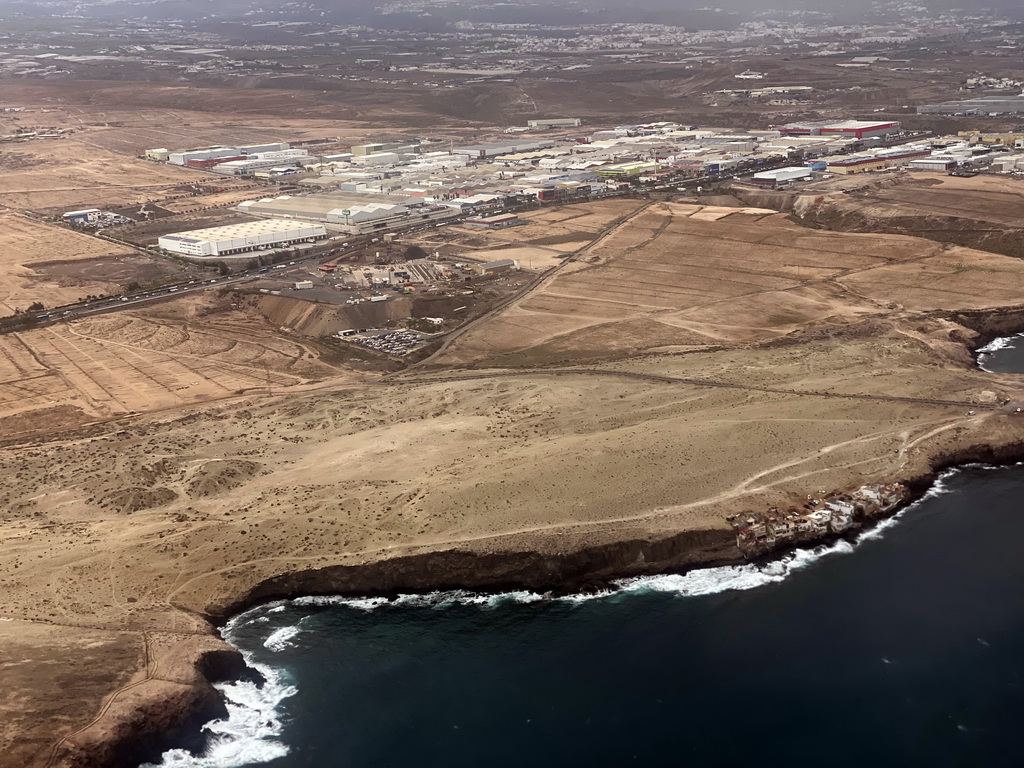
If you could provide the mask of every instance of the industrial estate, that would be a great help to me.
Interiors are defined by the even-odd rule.
[[[402,357],[429,350],[432,338],[452,331],[523,283],[508,273],[540,273],[572,256],[570,251],[509,248],[528,235],[519,229],[545,208],[653,194],[692,193],[727,182],[738,188],[798,191],[804,184],[824,192],[854,174],[935,173],[972,176],[978,173],[1013,174],[1024,167],[1023,143],[1014,135],[965,131],[950,137],[903,129],[899,121],[839,120],[800,121],[749,130],[705,129],[666,120],[582,131],[581,119],[545,120],[543,130],[557,134],[543,140],[494,141],[437,150],[440,141],[429,138],[295,150],[287,142],[185,149],[148,149],[140,155],[148,161],[183,167],[203,180],[223,168],[254,181],[260,196],[221,206],[217,226],[179,230],[176,216],[151,217],[144,204],[134,219],[131,211],[90,208],[54,214],[61,224],[102,238],[127,242],[158,253],[216,267],[243,280],[232,289],[323,305],[352,306],[414,296],[426,298],[481,296],[466,283],[487,280],[494,297],[473,310],[461,299],[442,310],[435,326],[424,327],[412,304],[402,304],[407,314],[383,308],[354,328],[337,319],[336,338]],[[22,318],[54,322],[76,315],[76,308],[46,306]],[[495,249],[457,247],[459,237],[468,242],[512,228]],[[128,301],[156,299],[190,286],[174,286],[127,297]],[[403,343],[366,345],[366,338],[399,339]],[[240,171],[239,163],[270,163],[274,166]],[[126,297],[112,296],[106,307],[120,308]]]

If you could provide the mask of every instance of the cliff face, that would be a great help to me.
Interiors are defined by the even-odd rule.
[[[470,551],[440,551],[389,559],[358,566],[339,566],[283,574],[261,583],[238,601],[213,607],[210,617],[221,620],[259,603],[305,595],[389,595],[459,589],[495,592],[518,590],[542,592],[572,593],[605,586],[613,579],[743,562],[731,530],[693,530],[653,541],[633,539],[554,554],[531,551],[512,551],[496,553],[478,553]]]
[[[201,727],[209,721],[226,717],[227,711],[221,695],[212,685],[217,682],[249,678],[258,681],[258,674],[247,668],[240,653],[217,638],[210,626],[208,634],[192,634],[185,636],[144,632],[143,667],[126,683],[106,697],[92,721],[84,727],[62,739],[47,753],[42,754],[28,764],[80,768],[135,768],[142,763],[159,760],[161,754],[170,748],[201,749],[206,739]]]

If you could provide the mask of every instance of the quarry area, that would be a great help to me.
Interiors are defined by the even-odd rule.
[[[650,59],[612,46],[597,58],[547,34],[518,62],[482,47],[452,64],[418,53],[394,68],[372,55],[395,42],[344,30],[370,52],[329,64],[304,36],[329,26],[267,28],[283,63],[272,67],[243,44],[206,49],[207,32],[177,29],[196,49],[150,40],[109,57],[87,36],[51,57],[29,33],[0,29],[9,57],[0,62],[0,615],[0,768],[76,768],[144,761],[218,709],[210,681],[229,652],[217,624],[253,603],[293,595],[473,588],[592,589],[612,578],[747,561],[893,511],[952,462],[1018,458],[1024,421],[1021,377],[980,370],[973,351],[996,337],[1024,332],[1024,136],[1008,116],[917,113],[919,107],[1024,80],[1012,62],[983,78],[969,53],[951,54],[941,70],[922,44],[928,26],[916,17],[908,40],[875,26],[848,30],[886,44],[891,60],[849,37],[840,49],[799,27],[792,59],[750,27],[733,34],[677,32]],[[587,29],[588,44],[628,45],[636,30]],[[113,19],[97,27],[157,35],[155,23]],[[1003,55],[986,19],[979,33],[987,64]],[[489,38],[496,30],[467,28],[462,42]],[[957,18],[941,22],[965,46]]]

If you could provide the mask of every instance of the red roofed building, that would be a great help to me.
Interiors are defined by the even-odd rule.
[[[868,121],[847,120],[840,121],[802,122],[772,127],[784,136],[832,136],[852,138],[856,139],[875,138],[899,133],[902,125],[897,121],[876,122]]]

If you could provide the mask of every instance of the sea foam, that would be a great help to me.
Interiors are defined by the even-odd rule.
[[[1015,336],[1000,337],[995,339],[987,345],[976,350],[978,367],[987,372],[993,372],[984,366],[992,354],[1006,348],[1014,347],[1024,339],[1024,335],[1013,335]]]
[[[1015,336],[998,337],[986,345],[977,349],[977,353],[990,353],[995,352],[1013,345],[1013,343],[1024,338],[1024,335],[1013,335]]]
[[[279,652],[293,646],[287,641],[299,634],[300,630],[298,626],[287,626],[278,629],[271,633],[264,642],[264,647],[270,650]],[[255,623],[261,620],[259,617],[253,620]]]
[[[296,694],[298,689],[286,683],[281,672],[269,666],[256,663],[246,655],[246,662],[263,675],[265,681],[262,687],[248,681],[220,684],[214,686],[224,695],[228,718],[211,722],[202,727],[208,732],[207,744],[201,755],[194,755],[185,750],[175,749],[165,752],[157,765],[147,764],[140,768],[234,768],[267,762],[287,755],[289,750],[278,738],[283,728],[277,708],[283,700]]]

